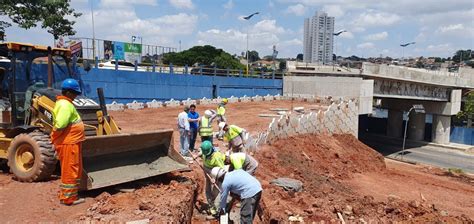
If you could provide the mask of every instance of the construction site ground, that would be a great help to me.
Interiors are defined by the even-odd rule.
[[[274,221],[287,222],[291,219],[307,222],[324,220],[331,222],[339,222],[342,218],[347,222],[379,222],[396,221],[418,223],[443,221],[448,223],[473,222],[474,216],[474,179],[461,173],[451,172],[427,166],[407,164],[385,159],[379,154],[350,135],[305,135],[277,141],[269,145],[262,146],[255,155],[260,163],[256,176],[261,181],[264,191],[261,203],[262,210],[261,217],[255,220],[265,224]],[[124,222],[138,220],[148,220],[154,223],[174,222],[179,223],[191,221],[195,223],[216,222],[206,220],[206,215],[200,212],[205,208],[205,199],[203,191],[203,171],[194,163],[189,165],[193,171],[172,173],[118,186],[105,188],[83,193],[86,200],[85,204],[69,207],[59,205],[57,198],[59,181],[56,177],[49,181],[37,183],[21,183],[14,180],[11,174],[3,172],[0,176],[0,217],[1,222],[23,223],[81,221]],[[137,132],[171,128],[176,130],[176,118],[182,107],[110,112],[124,132]],[[292,101],[272,101],[229,104],[227,108],[229,122],[242,127],[255,134],[265,130],[272,118],[257,116],[261,114],[275,114],[274,108],[291,108]],[[294,193],[271,184],[270,181],[279,177],[290,177],[303,182],[303,191]],[[294,107],[303,106],[306,110],[322,108],[317,105],[304,102],[294,102]],[[201,114],[207,109],[214,109],[215,106],[198,105],[197,111]],[[175,150],[179,147],[178,135],[175,130],[174,138]]]

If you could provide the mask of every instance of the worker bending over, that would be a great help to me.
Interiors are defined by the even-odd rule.
[[[256,178],[252,176],[248,173],[241,169],[238,169],[227,173],[226,171],[217,167],[212,169],[211,173],[214,178],[218,181],[222,181],[222,191],[220,199],[220,208],[219,214],[221,215],[229,212],[230,208],[227,205],[227,199],[229,192],[239,196],[241,201],[240,218],[240,222],[245,224],[252,223],[256,213],[257,207],[258,207],[262,192],[262,188],[260,182]]]
[[[225,122],[221,122],[220,124],[219,122],[220,135],[223,135],[223,138],[225,142],[229,142],[229,143],[228,149],[233,151],[231,152],[243,152],[245,149],[245,143],[248,134],[245,129],[239,127],[235,125],[229,125]]]
[[[224,164],[226,156],[215,148],[210,141],[204,141],[201,145],[201,149],[203,164],[205,175],[206,183],[205,190],[206,198],[210,207],[210,211],[209,211],[211,215],[216,215],[219,210],[219,195],[220,197],[219,190],[210,182],[215,180],[209,180],[208,174],[210,176],[212,168],[218,167],[224,169],[225,165]],[[216,182],[219,187],[222,182]]]
[[[74,205],[84,202],[83,198],[79,199],[78,194],[80,179],[82,175],[82,143],[85,139],[85,132],[84,125],[79,114],[73,104],[73,100],[82,93],[78,82],[73,79],[65,79],[62,84],[62,95],[58,96],[53,111],[53,129],[51,135],[51,140],[54,146],[60,161],[61,171],[61,179],[59,199],[61,204],[68,205]]]
[[[228,102],[228,100],[227,98],[223,98],[221,102],[221,103],[218,104],[217,109],[217,121],[218,123],[222,122],[226,122],[226,116],[225,118],[226,109],[225,107]]]
[[[237,152],[239,153],[231,153],[230,155],[226,156],[225,164],[230,164],[230,168],[229,169],[230,171],[240,169],[242,169],[251,175],[254,176],[256,170],[258,166],[259,165],[257,160],[249,154],[241,152]]]
[[[216,115],[215,111],[211,110],[207,110],[204,112],[204,116],[201,118],[199,126],[199,133],[201,137],[201,142],[208,141],[213,142],[213,133],[212,122]]]

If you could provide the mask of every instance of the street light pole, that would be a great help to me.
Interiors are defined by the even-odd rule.
[[[246,57],[247,55],[246,59],[247,63],[246,68],[247,72],[246,73],[248,77],[249,73],[249,48],[248,50],[249,46],[249,27],[247,27],[246,44]],[[247,16],[246,16],[242,18],[248,21],[249,20],[255,15],[259,14],[259,12],[254,12],[256,13],[253,13]]]
[[[415,110],[415,113],[425,113],[425,111],[423,105],[419,104],[417,105],[413,105],[409,110],[407,114],[407,120],[405,124],[404,134],[402,147],[402,151],[400,152],[402,160],[403,160],[404,153],[405,149],[406,140],[407,128],[409,120],[409,117],[412,110]]]
[[[248,77],[249,74],[249,28],[247,27],[246,43],[246,73]]]
[[[93,5],[93,1],[91,0],[91,9],[92,25],[92,38],[93,44],[92,42],[93,54],[93,60],[95,60],[95,31],[94,16]]]
[[[336,56],[334,60],[333,61],[333,72],[335,69],[335,64],[337,61],[337,48],[336,37],[337,37],[341,34],[348,31],[345,30],[341,30],[335,33],[333,33],[334,39],[333,43],[334,41],[335,52],[335,56]]]

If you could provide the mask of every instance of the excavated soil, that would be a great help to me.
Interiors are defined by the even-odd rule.
[[[472,222],[473,211],[452,215],[449,211],[442,210],[444,202],[436,203],[427,199],[421,200],[419,195],[416,201],[402,194],[413,189],[392,187],[385,188],[384,182],[391,182],[393,177],[399,177],[395,182],[402,186],[409,179],[413,187],[421,188],[429,182],[433,183],[437,177],[421,175],[413,179],[411,174],[404,176],[391,168],[388,169],[382,156],[350,135],[319,136],[305,135],[277,141],[271,145],[263,147],[256,157],[261,162],[256,176],[262,181],[264,190],[262,202],[263,213],[262,218],[263,223],[286,222],[293,218],[301,218],[306,222],[326,220],[325,221],[335,222],[341,219],[354,222],[387,222],[395,221],[419,223],[432,222]],[[473,206],[473,187],[460,182],[454,182],[441,177],[444,191],[438,191],[429,196],[443,195],[450,203],[452,207],[461,204]],[[289,192],[268,182],[279,177],[288,177],[302,181],[304,185],[301,192]],[[460,192],[464,192],[464,197],[448,199],[451,191],[459,191],[449,187],[458,185]],[[373,179],[368,184],[362,177],[372,177],[377,174],[378,179]],[[429,193],[432,186],[427,185],[425,193]]]
[[[254,156],[261,162],[257,172],[257,177],[262,183],[264,190],[262,201],[262,218],[255,221],[262,223],[269,223],[273,221],[288,223],[289,218],[302,218],[304,222],[324,221],[339,222],[338,211],[346,222],[388,222],[395,221],[421,223],[431,223],[439,221],[450,223],[471,223],[474,216],[474,179],[466,176],[454,176],[442,170],[418,165],[414,166],[383,159],[381,155],[349,135],[322,136],[306,135],[275,142],[271,145],[263,146]],[[57,196],[59,180],[55,179],[39,183],[21,183],[14,180],[11,174],[0,173],[0,221],[14,223],[59,222],[124,222],[144,219],[154,223],[218,223],[214,221],[208,221],[203,211],[206,207],[203,187],[204,181],[203,171],[193,162],[190,172],[177,172],[122,185],[97,190],[85,193],[86,203],[70,207],[58,205]],[[176,117],[182,108],[160,108],[135,111],[111,112],[123,132],[137,132],[171,128],[175,130],[174,141],[176,150],[178,146],[178,136],[176,132]],[[291,101],[273,101],[229,104],[228,109],[229,121],[246,129],[255,134],[266,129],[272,118],[257,115],[275,113],[271,108],[291,108]],[[300,180],[304,183],[303,192],[291,193],[268,183],[276,177],[288,177]],[[295,102],[294,106],[317,109],[318,105],[302,102]],[[214,106],[197,106],[201,115],[205,109],[214,109]]]

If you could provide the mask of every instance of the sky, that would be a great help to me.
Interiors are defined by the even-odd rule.
[[[233,54],[240,54],[245,51],[247,32],[249,36],[249,49],[258,51],[260,56],[271,55],[274,44],[279,52],[278,57],[294,57],[303,51],[303,27],[304,19],[313,16],[316,11],[324,11],[335,18],[335,30],[348,30],[335,39],[335,54],[343,56],[377,57],[382,56],[398,57],[431,56],[450,57],[457,49],[474,49],[474,0],[443,1],[439,0],[301,0],[71,0],[71,6],[78,12],[84,13],[81,17],[75,19],[76,23],[74,27],[77,32],[76,37],[92,37],[91,5],[94,11],[95,31],[96,38],[109,40],[130,42],[132,35],[143,37],[143,44],[167,46],[179,48],[180,41],[183,50],[196,45],[210,44]],[[21,29],[14,25],[6,30],[7,40],[47,45],[53,44],[53,37],[44,30],[37,28],[27,30]],[[247,20],[241,18],[254,12],[261,13]],[[408,42],[417,42],[403,49],[398,45]],[[9,21],[4,16],[2,20]]]

